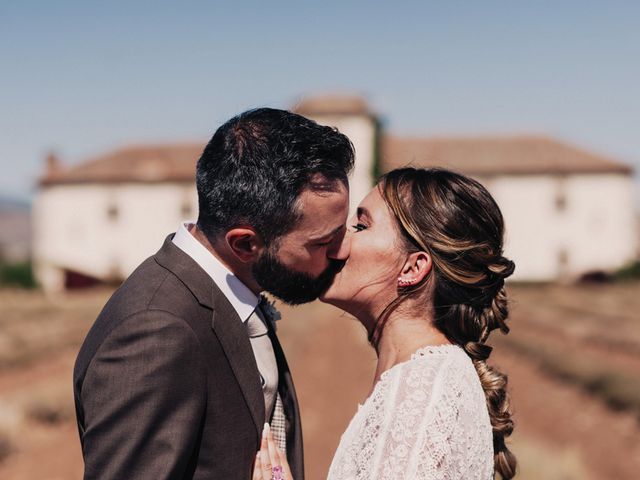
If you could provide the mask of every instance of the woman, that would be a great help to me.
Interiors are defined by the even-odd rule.
[[[470,178],[441,169],[422,170],[407,168],[389,172],[362,202],[342,247],[349,249],[349,258],[322,299],[355,316],[366,328],[378,359],[372,392],[353,418],[342,438],[329,471],[328,479],[491,479],[497,471],[505,480],[514,477],[516,461],[504,442],[513,429],[505,376],[486,364],[492,348],[485,343],[492,330],[510,331],[505,322],[508,314],[504,280],[514,271],[514,263],[502,256],[504,227],[500,209],[485,188]],[[257,458],[254,478],[291,478],[283,458],[266,435]],[[274,471],[262,468],[265,464],[274,466]]]

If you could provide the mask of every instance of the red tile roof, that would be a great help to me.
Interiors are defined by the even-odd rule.
[[[372,114],[367,102],[362,96],[347,94],[331,94],[327,95],[315,96],[303,98],[300,102],[296,104],[293,110],[294,112],[304,116],[331,115],[362,115],[371,116]]]
[[[489,137],[413,138],[384,136],[381,147],[382,170],[386,171],[403,166],[431,167],[436,166],[453,169],[463,173],[479,175],[529,174],[611,173],[631,174],[633,170],[627,165],[549,138],[536,136]]]
[[[177,144],[138,146],[132,146],[119,149],[105,155],[94,158],[75,166],[65,167],[59,165],[54,169],[49,169],[40,180],[41,185],[45,185],[65,183],[108,183],[131,182],[153,183],[162,182],[193,182],[195,178],[195,167],[204,147],[204,144]]]
[[[498,137],[405,138],[387,135],[383,138],[381,148],[382,172],[408,165],[420,167],[440,166],[472,175],[547,174],[596,173],[616,173],[629,174],[633,172],[629,166],[577,148],[549,138],[532,136]],[[149,183],[168,182],[193,182],[195,178],[195,167],[205,143],[199,144],[174,144],[125,147],[75,166],[50,168],[40,179],[41,185],[72,183],[112,183],[135,182]]]

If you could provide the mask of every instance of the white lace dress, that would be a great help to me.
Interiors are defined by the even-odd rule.
[[[493,453],[492,430],[482,387],[472,361],[460,347],[453,345],[420,348],[407,362],[396,365],[382,374],[371,395],[356,413],[342,437],[329,471],[328,480],[371,480],[384,479],[441,480],[493,480]]]

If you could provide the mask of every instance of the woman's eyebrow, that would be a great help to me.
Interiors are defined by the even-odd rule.
[[[368,210],[364,207],[358,207],[357,210],[357,217],[359,218],[363,217],[369,220],[371,220],[371,216]]]

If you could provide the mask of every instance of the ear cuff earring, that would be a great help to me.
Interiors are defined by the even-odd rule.
[[[414,284],[416,280],[412,279],[402,279],[400,276],[398,279],[398,286],[402,287],[406,287]]]

